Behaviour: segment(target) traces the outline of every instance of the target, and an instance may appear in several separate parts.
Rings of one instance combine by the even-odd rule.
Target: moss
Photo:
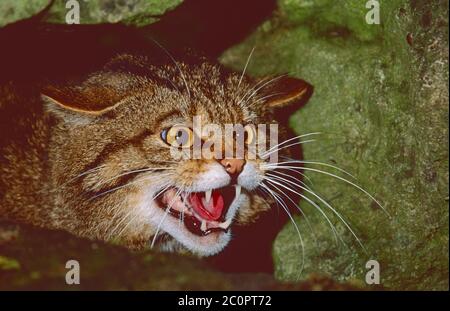
[[[174,8],[182,2],[182,0],[143,0],[119,1],[115,0],[93,1],[77,0],[80,10],[80,24],[112,23],[121,22],[137,26],[145,26],[157,20],[157,16],[162,14]],[[5,0],[0,2],[0,27],[13,22],[30,17],[36,14],[46,7],[50,2],[50,0],[20,1],[13,0]],[[66,23],[66,15],[72,7],[66,8],[66,4],[71,4],[65,0],[55,0],[45,20],[54,23]]]
[[[181,3],[183,0],[139,0],[127,1],[108,0],[104,1],[79,1],[80,7],[80,24],[112,23],[121,22],[138,26],[147,25],[157,20],[153,16],[161,15],[168,10],[172,9]],[[67,10],[65,6],[66,1],[61,0],[57,0],[51,9],[48,21],[59,23],[65,23],[65,17]]]
[[[0,27],[1,27],[7,24],[15,22],[22,19],[28,18],[32,16],[38,12],[46,7],[50,0],[21,1],[14,0],[2,0],[0,3]]]
[[[6,271],[9,270],[19,270],[20,268],[20,263],[17,261],[8,257],[0,256],[0,270]]]
[[[364,245],[365,252],[342,222],[325,205],[321,205],[347,246],[336,242],[328,224],[320,213],[303,200],[300,205],[309,219],[312,229],[307,226],[305,217],[295,218],[304,239],[304,267],[302,271],[302,252],[293,225],[287,225],[277,238],[274,248],[277,279],[294,281],[304,279],[312,272],[326,273],[338,280],[357,280],[364,283],[365,263],[369,258],[380,261],[382,286],[394,289],[448,289],[448,38],[448,3],[444,1],[380,1],[381,25],[369,25],[365,23],[365,1],[279,0],[280,12],[240,45],[226,52],[222,57],[222,62],[241,70],[252,47],[257,47],[248,70],[252,75],[260,75],[287,72],[310,81],[315,87],[315,94],[308,104],[291,118],[291,126],[300,134],[319,131],[323,133],[315,143],[305,144],[303,148],[305,159],[321,161],[336,165],[352,173],[357,179],[357,183],[376,196],[392,217],[389,217],[360,191],[342,182],[322,174],[307,172],[315,191],[332,205],[346,220]],[[325,168],[329,172],[348,178],[336,170]],[[315,202],[320,203],[318,199],[309,195]]]

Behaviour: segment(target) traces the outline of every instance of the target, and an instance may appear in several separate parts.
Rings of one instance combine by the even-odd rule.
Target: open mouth
[[[228,210],[233,201],[239,197],[241,190],[241,186],[237,185],[231,185],[220,188],[213,189],[203,192],[184,192],[174,187],[167,190],[160,197],[157,201],[158,205],[173,217],[184,223],[185,227],[192,233],[198,236],[205,236],[215,232],[227,232],[231,224],[232,218],[225,219]]]

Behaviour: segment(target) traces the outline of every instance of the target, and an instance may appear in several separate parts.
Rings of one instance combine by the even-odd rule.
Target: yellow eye
[[[249,124],[244,127],[244,143],[248,145],[254,143],[256,136],[255,129],[254,125],[250,124]]]
[[[161,133],[161,137],[164,142],[171,146],[178,148],[190,148],[193,144],[193,137],[194,137],[192,129],[188,128],[189,127],[179,125],[175,125],[170,128],[164,129]]]

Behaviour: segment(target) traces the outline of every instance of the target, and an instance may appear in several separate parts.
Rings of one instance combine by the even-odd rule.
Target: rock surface
[[[45,20],[49,22],[58,23],[65,23],[67,14],[75,7],[79,7],[80,14],[79,19],[81,24],[113,23],[120,22],[139,26],[148,24],[156,20],[155,17],[164,13],[180,4],[183,0],[104,0],[100,1],[82,0],[55,0]],[[51,1],[47,0],[20,1],[14,0],[3,0],[0,4],[0,27],[13,22],[33,16],[45,8]]]
[[[281,280],[299,280],[314,272],[325,273],[338,280],[364,280],[367,270],[365,264],[370,259],[376,259],[380,265],[382,286],[392,289],[448,289],[448,240],[449,234],[448,189],[448,1],[408,1],[404,0],[380,1],[381,25],[370,25],[365,22],[365,1],[353,0],[343,1],[279,0],[279,13],[264,24],[246,41],[223,55],[222,61],[238,69],[243,67],[251,48],[256,47],[249,69],[250,74],[259,75],[287,72],[310,81],[315,87],[315,94],[308,104],[291,118],[291,124],[298,133],[322,132],[316,142],[303,145],[305,159],[325,162],[344,169],[357,178],[356,183],[375,196],[391,216],[386,215],[373,201],[360,191],[342,181],[314,171],[306,171],[315,191],[340,213],[361,241],[363,248],[339,218],[315,196],[308,195],[327,214],[339,237],[337,243],[329,225],[321,214],[303,199],[301,205],[313,229],[309,229],[304,217],[295,219],[304,240],[304,267],[302,267],[301,247],[294,227],[288,224],[275,241],[276,277]],[[309,164],[307,167],[324,170],[356,182],[352,178],[333,168]]]

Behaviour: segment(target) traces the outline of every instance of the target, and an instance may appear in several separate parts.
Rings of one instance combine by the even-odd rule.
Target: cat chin
[[[227,232],[215,232],[203,237],[196,236],[176,224],[171,224],[165,228],[165,231],[171,235],[172,239],[161,244],[158,248],[162,251],[171,252],[182,252],[186,250],[200,257],[205,257],[214,255],[222,251],[228,244],[231,238],[230,230]]]

